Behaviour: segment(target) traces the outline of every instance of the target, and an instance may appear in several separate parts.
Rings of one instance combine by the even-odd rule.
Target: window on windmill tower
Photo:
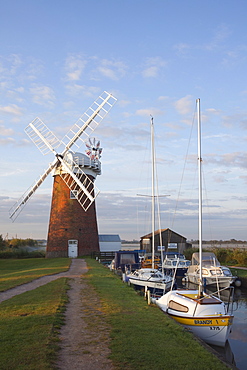
[[[78,191],[76,190],[71,190],[70,193],[70,199],[77,199]]]

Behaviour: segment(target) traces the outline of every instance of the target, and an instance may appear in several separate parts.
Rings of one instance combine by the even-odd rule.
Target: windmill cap
[[[70,151],[65,154],[64,159],[68,164],[68,165],[73,166],[73,162],[74,163],[81,168],[83,168],[83,171],[88,174],[92,175],[95,177],[101,174],[101,162],[98,160],[92,160],[85,154],[78,152],[72,152]],[[74,168],[74,172],[77,172],[76,165]]]

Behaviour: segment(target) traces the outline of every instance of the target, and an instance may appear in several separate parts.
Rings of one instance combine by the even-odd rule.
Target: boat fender
[[[240,279],[238,278],[237,278],[234,283],[234,284],[236,287],[240,287],[241,285],[242,284]]]

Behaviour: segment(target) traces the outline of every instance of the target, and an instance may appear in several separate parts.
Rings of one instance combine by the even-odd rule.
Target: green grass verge
[[[17,296],[0,304],[0,325],[1,329],[0,346],[0,366],[1,370],[8,370],[12,369],[21,370],[48,370],[53,368],[51,364],[54,358],[57,348],[58,337],[56,331],[60,327],[63,322],[63,318],[64,306],[67,300],[66,291],[67,287],[66,278],[60,278],[44,286]]]
[[[154,305],[148,306],[143,297],[137,294],[134,289],[125,284],[113,273],[94,260],[85,258],[90,271],[85,275],[87,280],[95,289],[101,299],[103,312],[106,319],[111,328],[111,358],[118,369],[145,369],[149,370],[153,368],[157,370],[183,369],[187,369],[191,370],[196,369],[228,369],[223,363],[196,340],[191,333],[187,332],[184,328],[176,323],[169,317],[160,311],[158,307]]]
[[[230,268],[231,270],[233,275],[236,275],[241,278],[242,277],[243,277],[247,278],[247,270],[241,269],[241,267],[236,269],[237,268],[232,267]]]
[[[0,259],[0,291],[4,291],[11,288],[31,281],[38,278],[46,275],[50,275],[68,270],[71,260],[67,258],[41,259],[35,259]]]

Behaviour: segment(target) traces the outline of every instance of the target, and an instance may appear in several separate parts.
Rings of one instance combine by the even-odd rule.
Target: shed
[[[121,240],[119,235],[115,234],[116,235],[110,234],[106,234],[102,235],[103,234],[99,235],[99,242],[100,252],[115,252],[121,250]]]
[[[156,230],[154,234],[154,244],[155,252],[159,252],[159,250],[158,246],[160,246],[160,234],[161,232],[162,246],[164,247],[164,251],[175,251],[181,253],[186,249],[187,245],[186,238],[183,236],[173,231],[168,228],[164,229],[158,230]],[[140,247],[141,249],[145,249],[147,253],[151,253],[152,251],[152,233],[149,233],[149,234],[142,236],[140,242]]]

